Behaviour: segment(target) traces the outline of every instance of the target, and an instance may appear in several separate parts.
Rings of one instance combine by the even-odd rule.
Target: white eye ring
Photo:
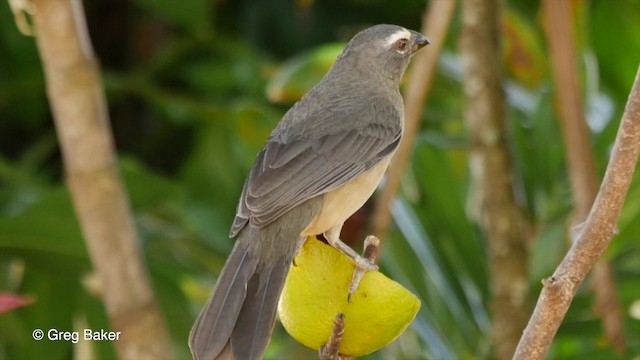
[[[409,42],[407,38],[401,38],[396,41],[394,45],[396,51],[403,53],[406,51],[408,43]]]
[[[395,45],[397,41],[404,38],[405,39],[409,39],[411,38],[411,34],[408,30],[404,29],[399,29],[401,30],[398,30],[386,37],[384,41],[385,45],[388,49],[394,48],[395,50]]]

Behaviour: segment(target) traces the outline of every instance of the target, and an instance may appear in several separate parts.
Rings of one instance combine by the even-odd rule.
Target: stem
[[[92,261],[101,279],[105,305],[113,330],[122,332],[119,341],[115,342],[116,350],[120,359],[163,359],[171,357],[170,343],[164,321],[155,302],[149,280],[137,242],[138,237],[117,167],[110,130],[106,103],[98,63],[91,48],[81,0],[34,0],[32,17],[38,46],[43,63],[47,84],[47,90],[62,151],[67,180],[73,202]]]
[[[544,0],[542,4],[545,31],[550,52],[550,60],[557,93],[560,121],[567,157],[567,164],[574,202],[573,212],[571,224],[581,224],[587,216],[597,194],[599,185],[590,140],[590,134],[585,119],[581,91],[577,72],[575,36],[573,31],[574,21],[572,14],[571,4],[565,1]],[[596,299],[596,312],[602,317],[604,330],[617,352],[622,354],[626,346],[622,326],[622,311],[616,296],[616,288],[610,263],[601,259],[595,266],[591,283]]]
[[[640,151],[640,69],[639,67],[623,116],[606,173],[595,202],[580,232],[567,254],[550,279],[543,280],[543,288],[532,316],[518,345],[514,359],[543,359],[550,347],[553,339],[568,309],[580,286],[595,263],[608,247],[615,232],[617,222],[632,179]]]

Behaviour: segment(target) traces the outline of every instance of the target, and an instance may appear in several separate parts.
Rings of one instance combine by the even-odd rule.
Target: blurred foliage
[[[417,29],[425,2],[414,0],[388,2],[380,0],[304,1],[113,0],[85,2],[92,41],[102,63],[114,135],[120,155],[121,170],[132,202],[146,260],[174,342],[176,358],[189,358],[186,340],[192,322],[207,297],[233,243],[227,236],[241,187],[258,149],[289,105],[319,79],[339,50],[339,45],[365,25],[386,22]],[[43,340],[37,343],[30,337],[33,329],[109,329],[103,306],[91,283],[91,266],[64,182],[61,159],[47,102],[43,75],[34,40],[18,34],[6,1],[0,5],[0,291],[34,298],[34,304],[0,316],[0,359],[71,359],[75,350],[73,343]],[[491,359],[489,290],[483,237],[466,213],[468,143],[462,116],[461,71],[457,43],[461,22],[456,17],[441,58],[410,169],[392,210],[397,226],[382,250],[381,267],[390,277],[406,285],[422,299],[423,307],[410,329],[393,344],[366,359]],[[517,196],[526,210],[532,237],[531,283],[532,305],[540,289],[540,278],[550,275],[566,250],[571,204],[566,168],[537,1],[509,1],[502,23],[510,138],[516,170]],[[574,1],[585,103],[599,169],[602,175],[640,56],[640,2],[636,0]],[[640,357],[640,320],[636,309],[640,306],[640,185],[636,176],[611,249],[604,255],[613,265],[628,343],[627,355],[614,354],[593,308],[593,295],[585,285],[574,302],[552,348],[549,359],[611,359]],[[316,353],[297,344],[278,325],[266,357],[274,359],[316,358]],[[98,360],[115,356],[111,343],[92,342]]]

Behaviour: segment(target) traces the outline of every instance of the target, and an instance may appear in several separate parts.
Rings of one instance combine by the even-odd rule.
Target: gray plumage
[[[324,78],[286,113],[261,150],[245,183],[229,236],[238,238],[232,253],[228,259],[211,298],[194,324],[189,340],[194,359],[216,359],[223,352],[235,359],[260,359],[266,348],[273,328],[278,299],[291,263],[301,242],[303,232],[322,208],[324,195],[355,179],[391,155],[398,147],[403,127],[403,103],[399,90],[399,82],[408,64],[411,54],[424,45],[427,39],[421,35],[393,25],[378,25],[358,33],[348,44]],[[409,36],[406,52],[398,51],[400,45],[389,42],[390,36],[403,31]]]
[[[300,234],[311,220],[321,204],[320,199],[316,198],[307,201],[299,206],[296,212],[290,212],[282,216],[282,221],[272,223],[262,228],[248,226],[240,232],[233,250],[224,267],[211,297],[192,328],[189,341],[195,359],[216,359],[229,341],[235,359],[259,359],[266,347],[273,328],[278,299],[292,260],[300,244]],[[281,239],[272,243],[271,239]]]

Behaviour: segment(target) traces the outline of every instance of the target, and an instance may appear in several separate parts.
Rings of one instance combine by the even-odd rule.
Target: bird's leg
[[[323,234],[329,244],[333,247],[340,251],[352,259],[356,265],[356,267],[365,271],[378,270],[378,266],[370,260],[362,256],[352,249],[347,245],[339,239],[340,232],[343,224],[333,227]]]
[[[374,264],[375,264],[375,260],[378,254],[378,249],[380,241],[377,237],[370,235],[366,237],[364,242],[363,257],[364,258]],[[348,293],[348,300],[350,303],[351,296],[356,290],[366,271],[360,268],[356,268],[354,272]]]
[[[357,288],[362,277],[366,271],[378,270],[378,267],[372,259],[360,255],[339,239],[339,235],[343,224],[333,227],[323,234],[330,245],[337,249],[352,259],[356,265],[356,269],[351,283],[349,289],[348,299],[350,299],[352,294],[354,293]]]

